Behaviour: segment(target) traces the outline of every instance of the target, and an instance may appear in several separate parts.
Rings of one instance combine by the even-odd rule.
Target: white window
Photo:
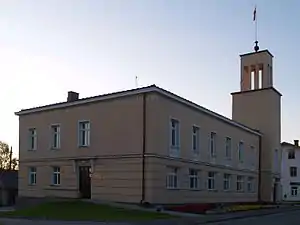
[[[83,121],[79,122],[79,146],[82,147],[86,147],[90,145],[90,123],[87,121]]]
[[[178,177],[177,172],[178,174],[178,169],[173,167],[168,167],[169,172],[167,174],[166,183],[166,187],[169,189],[174,189],[178,188]]]
[[[199,143],[200,145],[199,141],[200,135],[200,131],[199,127],[193,126],[192,129],[192,145],[193,153],[197,155],[200,153],[200,148]]]
[[[297,177],[297,167],[290,167],[290,176],[293,177]]]
[[[29,167],[29,172],[28,170],[29,175],[28,173],[29,177],[28,177],[29,179],[29,184],[31,185],[35,185],[36,183],[36,171],[37,173],[36,167]]]
[[[250,146],[250,151],[251,157],[250,161],[251,159],[251,165],[254,166],[256,165],[256,151],[254,146]]]
[[[244,152],[244,144],[241,140],[238,145],[238,160],[241,162],[243,162]]]
[[[291,196],[297,196],[298,194],[298,187],[296,186],[291,186]]]
[[[229,190],[230,188],[231,179],[231,175],[229,174],[224,174],[224,178],[223,189],[225,190]]]
[[[294,149],[290,149],[288,152],[288,159],[295,159],[295,150]]]
[[[189,182],[190,186],[189,184],[190,189],[199,189],[199,180],[198,171],[194,169],[190,169],[189,172]]]
[[[36,150],[37,148],[37,132],[36,128],[32,128],[30,129],[29,130],[29,150]]]
[[[253,192],[254,190],[254,183],[253,185],[254,181],[254,178],[252,177],[248,177],[247,184],[247,191],[249,192]]]
[[[227,159],[231,159],[231,138],[227,137],[226,136],[225,145],[225,156]]]
[[[173,157],[177,157],[179,156],[180,148],[180,136],[179,121],[175,119],[171,119],[170,122],[170,156]]]
[[[237,176],[237,184],[236,182],[237,186],[236,190],[237,188],[237,191],[243,191],[244,187],[244,177],[242,176]]]
[[[52,183],[54,185],[60,185],[60,167],[54,166],[56,167],[53,167]]]
[[[215,132],[211,132],[210,135],[210,157],[215,158],[216,156],[216,134]]]
[[[58,125],[52,125],[51,128],[52,141],[51,145],[52,149],[59,149],[60,147],[60,126]]]
[[[216,172],[208,172],[208,190],[215,190],[215,184]]]

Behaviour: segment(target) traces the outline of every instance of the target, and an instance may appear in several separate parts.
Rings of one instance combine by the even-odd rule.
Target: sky
[[[255,36],[253,18],[253,9],[257,3],[258,37],[261,49],[268,49],[274,56],[273,64],[274,85],[282,94],[282,141],[292,141],[300,138],[299,98],[300,94],[299,86],[300,80],[299,72],[300,30],[296,25],[299,20],[300,1],[296,0],[283,1],[277,0],[114,0],[0,0],[0,100],[1,104],[0,115],[0,139],[13,147],[14,154],[18,156],[18,117],[13,113],[22,109],[59,102],[66,100],[68,91],[80,92],[80,98],[135,88],[136,86],[135,77],[138,76],[138,87],[155,84],[214,111],[231,118],[231,92],[239,91],[240,73],[240,54],[251,52]]]

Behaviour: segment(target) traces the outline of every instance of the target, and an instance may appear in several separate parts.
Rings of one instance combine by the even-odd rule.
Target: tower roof
[[[262,50],[257,52],[253,52],[242,54],[239,56],[241,57],[254,54],[265,53],[263,52],[268,53],[271,57],[275,57],[270,53],[270,51],[266,49],[264,50]]]

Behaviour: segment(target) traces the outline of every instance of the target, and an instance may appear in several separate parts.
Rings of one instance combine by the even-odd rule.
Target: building
[[[136,203],[147,202],[155,204],[186,203],[232,202],[275,201],[280,189],[280,166],[280,114],[281,94],[273,87],[272,68],[272,54],[267,50],[241,55],[241,86],[239,92],[232,93],[233,103],[232,120],[218,114],[154,85],[136,89],[93,97],[80,99],[78,93],[69,92],[67,102],[22,110],[16,113],[19,117],[20,164],[19,169],[19,196],[38,197],[52,196],[78,198],[88,198],[111,201]]]
[[[287,201],[300,201],[300,175],[298,172],[298,168],[300,168],[300,152],[299,141],[295,139],[294,144],[293,144],[285,142],[282,143],[282,155],[281,174],[282,196],[282,200]]]
[[[17,196],[18,190],[18,171],[16,170],[1,170],[0,173],[0,205],[2,206],[6,206],[13,205],[15,202]]]

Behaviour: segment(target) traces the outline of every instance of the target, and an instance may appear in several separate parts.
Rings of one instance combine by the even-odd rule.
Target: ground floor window
[[[178,177],[177,172],[178,174],[178,170],[177,168],[169,167],[168,166],[168,171],[166,179],[166,187],[169,189],[173,189],[178,188]]]
[[[298,187],[294,186],[291,186],[291,196],[297,196],[298,194]]]
[[[52,183],[54,185],[60,185],[60,167],[55,167],[57,166],[53,167]]]

